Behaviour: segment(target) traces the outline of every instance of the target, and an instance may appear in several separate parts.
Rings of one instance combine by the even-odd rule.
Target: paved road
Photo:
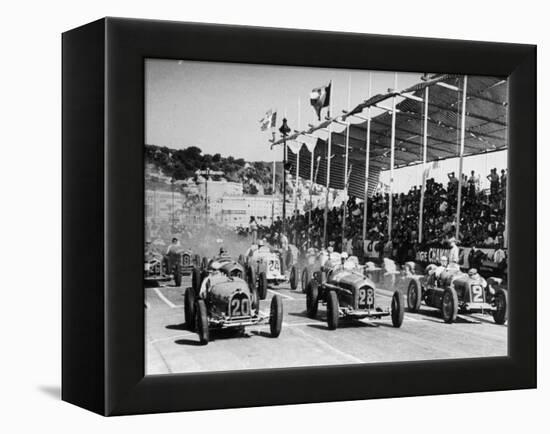
[[[455,324],[444,324],[437,310],[424,306],[418,314],[406,313],[402,327],[397,329],[392,326],[390,319],[354,321],[340,326],[336,331],[327,330],[325,308],[320,304],[318,319],[313,320],[305,315],[305,294],[291,290],[285,285],[269,290],[267,299],[262,302],[262,311],[269,312],[270,301],[274,294],[279,294],[283,297],[284,313],[282,333],[277,339],[269,337],[269,324],[247,327],[242,334],[231,329],[211,332],[210,343],[206,346],[200,346],[197,334],[186,331],[183,304],[184,289],[191,283],[185,278],[181,287],[168,286],[146,289],[146,373],[153,374],[216,371],[242,369],[294,367],[318,365],[361,363],[495,356],[505,356],[507,352],[507,327],[496,325],[490,316],[472,315],[461,315]],[[380,289],[380,303],[389,305],[392,292]]]

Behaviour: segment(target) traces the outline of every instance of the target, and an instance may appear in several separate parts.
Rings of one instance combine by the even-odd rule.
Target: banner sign
[[[416,252],[415,261],[428,264],[433,263],[438,264],[442,256],[449,257],[450,249],[448,248],[430,248],[426,250]],[[507,249],[503,249],[499,250],[494,248],[479,248],[478,250],[484,253],[485,257],[482,262],[482,267],[493,268],[497,268],[499,263],[508,256]],[[366,258],[376,259],[380,257],[379,251],[384,247],[379,245],[379,241],[365,240],[364,243],[364,253]],[[468,257],[473,247],[459,247],[459,265],[463,268],[470,268]]]

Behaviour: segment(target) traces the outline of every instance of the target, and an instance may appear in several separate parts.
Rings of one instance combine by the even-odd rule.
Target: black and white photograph
[[[508,356],[508,282],[507,276],[508,80],[504,77],[433,73],[355,70],[163,59],[145,59],[144,269],[146,375]]]

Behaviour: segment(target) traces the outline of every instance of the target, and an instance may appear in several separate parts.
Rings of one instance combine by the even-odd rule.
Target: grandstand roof
[[[427,162],[455,158],[460,155],[461,105],[463,76],[453,75],[440,75],[430,77],[419,83],[401,91],[392,90],[385,94],[377,94],[361,103],[348,112],[326,120],[304,131],[298,131],[287,137],[287,141],[295,142],[298,146],[289,146],[289,161],[295,171],[298,152],[300,156],[299,176],[306,179],[311,178],[311,149],[315,143],[314,162],[316,169],[315,183],[326,185],[328,144],[326,140],[315,136],[315,132],[326,130],[332,124],[330,187],[344,190],[346,141],[349,128],[348,169],[348,192],[361,198],[364,193],[365,175],[367,120],[364,111],[370,107],[379,114],[371,116],[371,137],[369,161],[368,195],[372,196],[378,182],[380,172],[390,169],[392,111],[388,110],[388,104],[395,95],[399,101],[396,106],[395,149],[394,168],[409,166],[422,163],[423,147],[423,121],[425,89],[429,87],[427,135]],[[468,76],[467,87],[464,157],[507,149],[507,88],[505,80],[496,77]],[[271,145],[281,144],[281,139]],[[349,121],[349,126],[340,127]]]
[[[366,118],[366,108],[371,107],[378,112],[381,107],[388,108],[394,95],[401,101],[397,105],[395,137],[395,168],[421,163],[423,148],[423,127],[424,93],[426,88],[430,86],[428,108],[428,162],[458,157],[460,149],[461,90],[463,83],[463,76],[453,75],[437,75],[401,91],[390,91],[385,94],[378,94],[366,100],[344,114],[329,119],[304,131],[296,132],[287,137],[288,141],[314,140],[318,149],[326,150],[327,140],[313,137],[315,132],[328,129],[329,124],[333,123],[333,130],[340,128],[338,122],[350,122],[349,131],[349,161],[356,164],[365,163],[367,122],[355,116]],[[493,77],[469,76],[467,89],[465,143],[464,156],[507,149],[507,84],[505,79]],[[386,110],[371,118],[370,167],[381,171],[390,169],[391,131],[392,112]],[[334,158],[345,155],[346,136],[348,127],[344,127],[341,131],[333,131],[331,152]],[[326,152],[320,152],[322,160],[326,159]],[[282,143],[282,139],[271,144],[276,145]],[[410,95],[408,99],[402,95]],[[321,162],[321,167],[327,163]]]

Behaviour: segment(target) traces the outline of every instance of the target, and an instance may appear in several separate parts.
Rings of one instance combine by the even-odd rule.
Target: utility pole
[[[288,126],[286,117],[282,120],[282,124],[279,130],[283,138],[283,146],[284,150],[283,161],[283,211],[282,209],[283,215],[283,224],[282,233],[286,234],[286,173],[287,155],[287,151],[286,138],[291,130]]]

